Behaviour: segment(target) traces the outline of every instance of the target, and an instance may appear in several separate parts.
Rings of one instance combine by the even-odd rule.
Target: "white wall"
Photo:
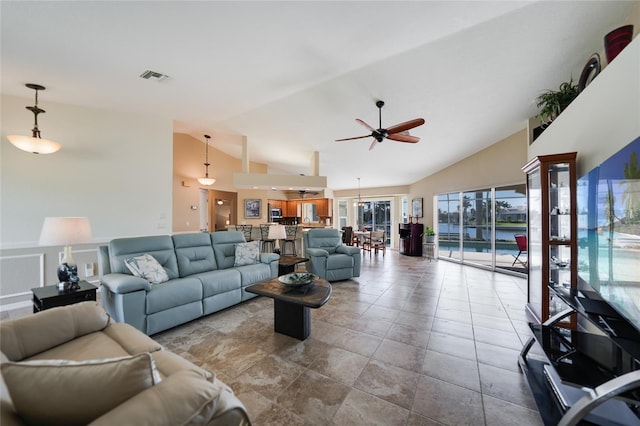
[[[44,91],[40,96],[39,106],[47,111],[38,118],[43,137],[63,144],[61,151],[48,155],[37,155],[24,152],[11,145],[5,137],[9,134],[29,134],[33,124],[33,114],[24,107],[33,104],[33,99],[2,95],[1,99],[0,172],[0,305],[30,299],[30,288],[57,283],[56,270],[61,247],[37,247],[42,222],[46,216],[88,216],[91,222],[95,243],[73,247],[80,277],[91,279],[84,274],[84,264],[97,262],[95,247],[116,237],[170,233],[172,220],[172,177],[173,125],[171,120],[161,118],[60,104],[49,101]],[[97,270],[92,280],[97,280]]]
[[[529,146],[528,155],[530,159],[539,155],[578,151],[577,172],[580,177],[640,135],[640,37],[636,37],[591,83],[547,129]]]
[[[40,95],[40,106],[48,111],[38,118],[43,137],[62,143],[62,149],[57,153],[46,155],[35,155],[16,149],[6,139],[7,134],[29,134],[33,124],[33,116],[24,106],[33,104],[33,99],[2,96],[2,128],[0,146],[0,206],[0,242],[3,249],[37,244],[43,220],[47,216],[89,216],[96,240],[106,240],[119,236],[170,233],[172,206],[171,186],[172,178],[173,125],[171,120],[139,115],[44,102],[45,97]]]

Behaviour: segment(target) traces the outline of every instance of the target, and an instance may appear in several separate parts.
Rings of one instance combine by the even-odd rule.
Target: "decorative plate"
[[[278,277],[278,281],[284,285],[288,287],[293,287],[293,288],[305,286],[311,283],[317,276],[313,274],[309,273],[296,273],[294,272]]]
[[[601,71],[601,67],[600,58],[598,53],[594,53],[589,59],[583,70],[579,80],[578,89],[581,93]]]

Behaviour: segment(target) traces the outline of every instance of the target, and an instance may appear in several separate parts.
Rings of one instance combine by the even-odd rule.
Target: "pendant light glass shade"
[[[7,138],[14,146],[24,151],[39,154],[48,154],[57,152],[62,146],[58,143],[45,139],[20,135],[8,135]]]
[[[57,152],[61,147],[60,143],[41,138],[38,126],[38,114],[46,112],[46,111],[38,107],[38,90],[45,90],[45,87],[37,84],[26,84],[26,87],[35,90],[35,106],[27,106],[26,108],[33,112],[34,116],[34,127],[32,130],[32,136],[16,135],[8,135],[7,138],[15,147],[24,151],[39,154],[48,154]]]
[[[216,179],[215,178],[203,177],[204,178],[199,178],[197,179],[200,184],[208,186],[213,185],[216,181]]]
[[[197,178],[198,182],[202,185],[209,186],[213,185],[216,181],[216,179],[214,178],[210,178],[208,174],[208,168],[210,164],[208,161],[208,151],[210,135],[204,135],[205,139],[206,139],[205,144],[206,142],[205,154],[205,156],[206,154],[204,166],[205,164],[205,177]]]

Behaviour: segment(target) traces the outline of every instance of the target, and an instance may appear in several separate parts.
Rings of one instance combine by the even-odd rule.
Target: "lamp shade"
[[[7,138],[14,146],[24,151],[39,154],[48,154],[57,152],[62,147],[59,143],[44,139],[34,137],[19,135],[8,135]]]
[[[286,230],[284,225],[271,225],[269,228],[268,237],[269,239],[276,240],[286,239]]]
[[[66,246],[91,242],[92,236],[90,223],[88,217],[46,217],[44,221],[40,237],[39,245],[48,246],[62,245]]]
[[[202,178],[198,178],[197,181],[201,184],[207,186],[213,185],[216,181],[216,179],[214,178],[204,177]]]

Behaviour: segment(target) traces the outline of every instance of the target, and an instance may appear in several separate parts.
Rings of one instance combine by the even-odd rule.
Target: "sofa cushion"
[[[269,264],[258,263],[260,264],[248,265],[239,267],[236,269],[240,272],[241,278],[241,284],[243,287],[254,284],[259,282],[268,280],[272,279],[271,272],[271,268]]]
[[[236,244],[242,243],[246,242],[242,232],[236,231],[227,231],[223,232],[210,233],[217,265],[219,269],[224,269],[233,268],[235,261],[235,248]]]
[[[202,378],[211,382],[215,379],[215,375],[172,352],[167,350],[163,350],[152,353],[157,369],[162,379],[173,375],[183,370],[190,370],[195,372],[202,377]]]
[[[110,267],[112,273],[117,273],[132,274],[123,262],[128,258],[147,253],[153,256],[163,267],[171,280],[179,277],[176,257],[173,242],[170,236],[166,235],[164,236],[151,236],[114,239],[109,243]]]
[[[239,243],[235,245],[234,262],[234,267],[256,264],[259,260],[260,254],[260,241],[255,241],[244,243]]]
[[[154,284],[168,281],[169,277],[166,271],[154,257],[146,253],[145,254],[125,259],[124,263],[134,276],[141,277]]]
[[[10,362],[3,363],[1,367],[16,412],[27,424],[40,425],[84,425],[113,409],[128,399],[157,383],[159,379],[152,356],[148,353],[130,357],[90,361],[81,363],[65,360]]]
[[[67,360],[82,361],[94,359],[111,358],[128,356],[133,354],[129,352],[117,342],[102,332],[97,332],[79,337],[63,344],[56,346],[25,359],[26,360],[66,359]]]
[[[18,361],[44,351],[50,348],[70,341],[78,337],[104,329],[110,323],[110,317],[96,301],[89,301],[64,307],[49,309],[18,320],[0,322],[0,348],[10,361]]]
[[[232,290],[236,290],[241,288],[241,275],[237,268],[225,269],[201,273],[193,276],[194,278],[198,278],[202,284],[203,294],[203,298],[209,297]]]
[[[180,371],[164,380],[159,384],[137,395],[94,421],[90,426],[133,425],[203,425],[210,424],[211,419],[223,409],[227,411],[229,407],[218,407],[221,394],[227,390],[220,382],[212,383],[205,380],[194,371]],[[234,423],[222,422],[216,424],[229,424],[246,425],[250,424],[246,417],[242,417],[242,421]]]
[[[162,349],[161,345],[132,326],[125,323],[112,323],[102,331],[103,333],[115,342],[122,346],[127,353],[131,355],[147,352],[154,353]]]
[[[197,301],[201,301],[203,293],[201,281],[193,277],[182,278],[174,279],[168,282],[158,284],[153,286],[151,290],[147,292],[146,299],[146,314],[151,314]]]
[[[180,276],[183,277],[203,272],[217,269],[217,266],[210,237],[208,233],[192,233],[190,234],[179,234],[172,236],[174,243]]]

